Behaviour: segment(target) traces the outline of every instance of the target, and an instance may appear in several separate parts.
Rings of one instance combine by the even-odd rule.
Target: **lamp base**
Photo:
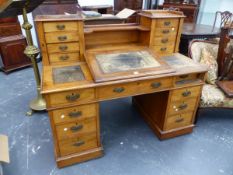
[[[30,116],[32,115],[34,111],[45,111],[46,109],[46,103],[43,97],[41,96],[43,95],[38,95],[38,97],[32,100],[29,105],[30,107],[30,111],[27,112],[26,115]]]

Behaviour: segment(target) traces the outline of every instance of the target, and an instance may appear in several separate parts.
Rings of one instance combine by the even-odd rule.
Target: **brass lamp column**
[[[22,26],[23,29],[25,29],[27,42],[28,44],[24,52],[25,54],[26,55],[31,59],[35,77],[37,88],[37,98],[33,99],[30,103],[31,112],[30,110],[27,114],[28,115],[32,115],[32,112],[35,111],[42,111],[46,109],[46,103],[43,97],[40,92],[41,88],[40,89],[41,81],[40,75],[37,63],[36,58],[39,54],[40,53],[39,49],[35,46],[33,44],[32,36],[31,32],[32,26],[29,22],[27,16],[27,10],[26,12],[27,4],[23,9],[23,18],[24,22]]]

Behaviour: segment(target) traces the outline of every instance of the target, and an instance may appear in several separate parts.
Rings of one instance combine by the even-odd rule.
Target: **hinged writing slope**
[[[103,51],[87,52],[86,57],[87,62],[95,82],[103,82],[123,79],[153,75],[163,74],[175,72],[170,66],[158,57],[150,49],[140,48],[131,49],[133,48],[115,51]]]

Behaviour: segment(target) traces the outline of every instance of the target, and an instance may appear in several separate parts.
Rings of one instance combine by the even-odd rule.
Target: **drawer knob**
[[[59,49],[62,51],[66,51],[68,48],[68,46],[64,45],[60,46],[59,45]]]
[[[162,32],[163,34],[167,34],[171,31],[167,30],[163,30]]]
[[[59,59],[62,61],[65,61],[69,59],[69,56],[67,55],[63,55],[62,57],[61,55]]]
[[[113,92],[120,93],[121,93],[126,89],[122,87],[117,87],[119,88],[115,88],[114,87]]]
[[[178,118],[180,119],[176,119],[175,122],[178,123],[185,121],[184,120],[184,118]]]
[[[164,47],[159,50],[161,51],[166,51],[167,49],[168,48]]]
[[[77,126],[73,126],[69,129],[73,132],[77,132],[83,128],[83,125],[78,125]]]
[[[162,84],[159,82],[155,82],[151,84],[151,87],[154,88],[159,88]]]
[[[161,42],[163,43],[167,43],[168,41],[167,37],[166,39],[162,39]]]
[[[63,41],[67,40],[67,36],[59,36],[58,39],[59,41]]]
[[[188,104],[184,103],[182,104],[178,107],[179,110],[183,110],[187,108],[188,106]]]
[[[80,111],[73,111],[75,112],[71,112],[67,115],[71,118],[76,118],[81,116],[82,114],[82,112]]]
[[[75,143],[72,145],[78,147],[85,144],[85,142],[83,141],[79,141]]]
[[[191,91],[187,91],[186,89],[186,91],[182,93],[183,98],[184,97],[187,97],[191,95]]]
[[[55,27],[59,30],[64,30],[65,29],[65,25],[58,25]]]
[[[164,24],[164,26],[168,26],[172,23],[169,21],[165,21]]]
[[[67,95],[66,98],[68,101],[75,101],[80,98],[80,94],[76,94],[72,93],[71,95]]]

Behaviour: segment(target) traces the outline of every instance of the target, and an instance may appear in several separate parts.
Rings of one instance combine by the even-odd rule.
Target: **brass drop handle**
[[[59,30],[64,30],[65,29],[65,25],[59,25],[59,24],[55,27]]]
[[[167,43],[168,41],[167,37],[166,39],[162,39],[161,42],[163,43]]]
[[[68,48],[68,46],[64,45],[60,46],[59,45],[59,49],[62,51],[66,51]]]
[[[181,94],[183,95],[181,96],[186,97],[191,95],[191,91],[186,90],[186,91]]]
[[[168,48],[164,47],[159,50],[163,51],[166,51],[167,49]]]
[[[179,118],[174,121],[177,123],[179,123],[184,121],[184,118]]]
[[[164,24],[166,26],[168,26],[172,23],[169,21],[165,21]]]
[[[163,30],[162,32],[163,34],[167,34],[171,31],[167,30]]]
[[[81,116],[82,114],[82,112],[80,111],[74,111],[72,112],[71,112],[67,115],[71,118],[76,118]]]
[[[67,36],[58,36],[58,40],[60,41],[64,41],[67,40]]]
[[[151,87],[154,88],[159,88],[162,84],[159,82],[153,82],[152,84],[151,82]]]
[[[73,126],[69,129],[73,132],[77,132],[80,131],[83,127],[83,125],[76,125],[78,126]]]
[[[183,75],[179,76],[179,77],[183,79],[188,78],[189,75]]]
[[[67,95],[66,98],[67,100],[72,102],[75,101],[80,98],[80,94],[76,94],[72,93],[71,95]]]
[[[79,141],[75,143],[72,145],[78,147],[85,144],[85,142],[83,141]]]
[[[113,91],[113,92],[120,93],[121,93],[126,89],[122,87],[116,87],[118,88],[114,88]]]
[[[183,110],[187,108],[188,106],[188,104],[184,103],[182,104],[178,107],[179,110]]]
[[[69,56],[67,55],[62,55],[62,57],[61,55],[59,59],[63,61],[65,61],[69,59]]]

